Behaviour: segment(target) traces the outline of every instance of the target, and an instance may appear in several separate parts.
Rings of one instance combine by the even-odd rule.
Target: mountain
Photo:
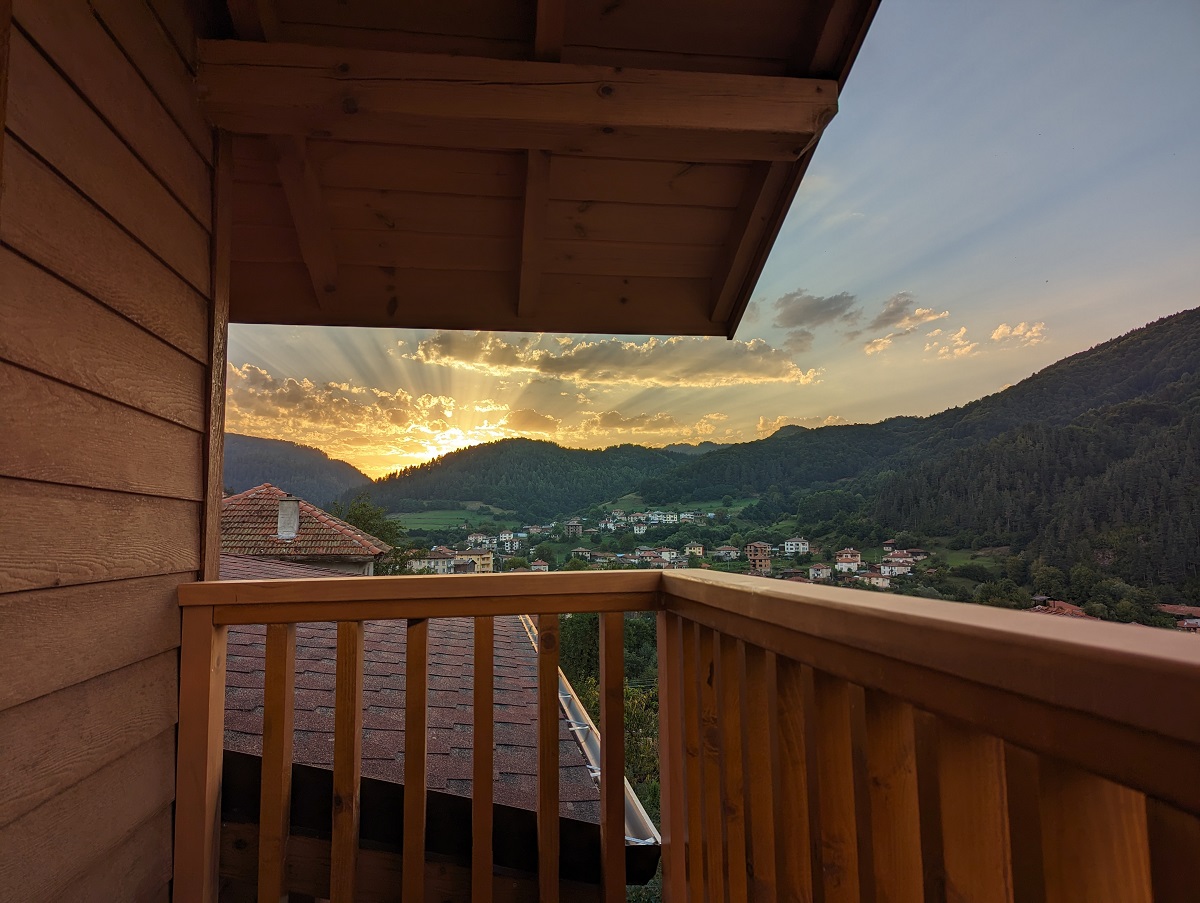
[[[320,507],[327,507],[333,501],[352,491],[367,487],[371,480],[347,462],[330,458],[318,449],[282,440],[259,438],[227,432],[225,442],[223,482],[226,489],[239,492],[265,482],[269,482]]]
[[[669,444],[662,447],[663,451],[686,455],[698,456],[726,447],[727,443],[718,443],[711,441],[703,441],[695,444],[685,443],[679,443]]]
[[[372,489],[373,501],[391,510],[398,510],[402,499],[476,500],[536,518],[550,518],[618,497],[648,478],[673,468],[688,458],[679,454],[627,444],[602,450],[567,449],[546,441],[523,439],[506,439],[453,452],[429,462],[402,470],[378,480]]]

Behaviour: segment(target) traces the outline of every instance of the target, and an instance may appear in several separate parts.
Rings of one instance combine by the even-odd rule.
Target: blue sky
[[[313,444],[377,474],[476,442],[518,434],[592,447],[624,442],[745,441],[790,422],[811,425],[930,413],[994,392],[1063,357],[1200,302],[1200,10],[1196,0],[989,2],[884,1],[761,279],[736,340],[532,336],[234,326],[231,330],[229,429]],[[639,365],[659,375],[641,385],[603,376]]]

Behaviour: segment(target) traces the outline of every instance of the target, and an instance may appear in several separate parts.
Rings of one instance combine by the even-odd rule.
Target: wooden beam
[[[208,371],[209,391],[205,456],[206,476],[202,529],[202,580],[219,581],[220,523],[223,500],[223,460],[231,265],[233,171],[232,136],[220,131],[216,139],[213,198],[213,232],[211,242],[211,300],[209,308],[209,342]]]
[[[626,69],[556,62],[518,61],[234,41],[201,41],[198,84],[204,110],[215,124],[241,133],[319,135],[336,139],[484,149],[538,149],[558,153],[675,160],[796,160],[836,113],[838,89],[834,81],[692,72]]]
[[[296,624],[273,624],[267,626],[263,724],[263,750],[261,766],[258,892],[259,903],[287,903],[284,872],[290,829],[295,700],[294,695],[296,640]]]
[[[406,862],[423,861],[425,854],[427,763],[428,665],[429,619],[409,618],[406,626],[404,774],[405,784],[403,822],[403,857]],[[405,870],[403,880],[403,900],[425,900],[424,870],[414,868]]]
[[[541,291],[541,279],[546,257],[545,234],[549,188],[550,154],[540,150],[529,150],[527,157],[527,165],[523,217],[517,310],[517,317],[527,317],[532,314]]]
[[[330,903],[351,903],[355,900],[360,831],[360,782],[362,727],[363,653],[364,648],[363,623],[354,621],[339,621],[337,630],[335,729],[333,781],[333,818],[330,881]]]
[[[12,36],[12,0],[0,0],[0,131],[7,127],[7,101],[9,86],[9,49]],[[3,163],[4,159],[3,147],[7,142],[0,141],[0,206],[2,208],[4,188],[6,181]]]
[[[537,683],[538,705],[537,728],[537,829],[539,896],[540,903],[555,903],[559,900],[560,848],[559,810],[560,806],[559,727],[558,667],[559,657],[559,615],[545,612],[537,617]]]
[[[243,40],[256,41],[271,41],[278,40],[280,35],[280,23],[274,9],[272,0],[227,0],[227,7],[236,32]]]
[[[273,136],[272,143],[278,158],[277,164],[279,176],[289,207],[302,257],[310,279],[317,305],[322,307],[322,299],[336,291],[338,282],[338,265],[333,236],[317,173],[308,156],[305,139],[292,136]]]

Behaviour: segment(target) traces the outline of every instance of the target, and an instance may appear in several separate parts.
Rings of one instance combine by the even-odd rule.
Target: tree
[[[379,539],[391,546],[392,550],[376,563],[375,573],[382,575],[398,574],[404,571],[407,558],[406,550],[402,547],[406,539],[406,532],[399,520],[388,516],[384,508],[371,502],[370,495],[366,491],[358,493],[347,505],[336,501],[330,507],[330,513],[370,535]]]
[[[565,562],[561,570],[566,571],[579,571],[588,570],[590,566],[587,562],[579,558],[573,557]]]

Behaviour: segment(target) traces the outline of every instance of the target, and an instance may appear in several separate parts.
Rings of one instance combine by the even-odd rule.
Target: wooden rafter
[[[304,139],[291,136],[276,136],[271,139],[278,158],[278,172],[293,220],[302,257],[308,272],[318,307],[322,306],[322,299],[336,291],[338,283],[338,265],[332,231],[317,174],[306,151]]]
[[[227,0],[227,7],[236,32],[243,40],[260,41],[270,41],[279,40],[280,24],[274,9],[272,0]]]
[[[317,135],[339,139],[487,149],[514,149],[668,160],[795,160],[836,113],[838,87],[833,81],[710,73],[628,69],[554,62],[503,60],[236,41],[201,41],[198,81],[203,106],[213,123],[236,132],[284,135]]]

